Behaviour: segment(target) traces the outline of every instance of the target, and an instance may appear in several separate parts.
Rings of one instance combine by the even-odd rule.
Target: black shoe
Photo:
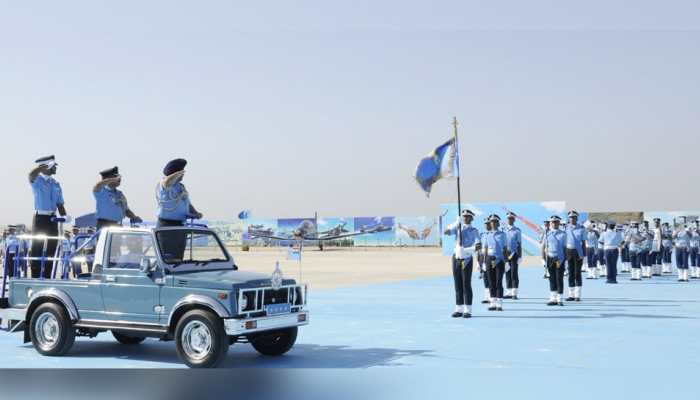
[[[484,304],[488,304],[491,302],[488,300],[482,300],[481,303]]]
[[[513,295],[515,296],[512,296],[513,301],[514,300],[518,300],[518,296],[517,295]]]
[[[547,306],[554,306],[558,304],[556,301],[551,301],[547,303]]]
[[[503,311],[502,307],[498,306],[500,307],[496,307],[496,311]]]
[[[564,300],[569,301],[575,301],[575,298],[573,297],[568,297]]]
[[[488,306],[488,311],[495,311],[496,309],[496,307],[494,306],[490,306],[489,308]]]
[[[596,278],[590,277],[585,278],[588,279],[594,279]]]
[[[606,281],[607,284],[616,284],[619,282],[615,281]]]
[[[582,300],[580,298],[576,298],[575,300],[576,302],[580,302]]]
[[[464,313],[463,316],[463,318],[471,318],[471,314],[469,313]]]
[[[514,297],[510,295],[506,295],[502,297],[505,299],[511,299]]]
[[[452,318],[459,318],[463,316],[463,313],[459,312],[455,312],[451,314]]]

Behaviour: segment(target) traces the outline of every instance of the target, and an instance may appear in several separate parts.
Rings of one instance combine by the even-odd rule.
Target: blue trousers
[[[617,263],[618,259],[619,251],[618,249],[613,249],[609,250],[605,250],[604,253],[605,253],[607,276],[607,282],[612,283],[617,283],[616,277],[617,275]]]
[[[635,268],[637,269],[641,268],[641,266],[638,254],[636,251],[630,251],[629,255],[630,257],[631,268]]]
[[[697,267],[700,260],[698,248],[696,247],[691,247],[690,250],[690,266],[695,267]]]
[[[663,254],[662,255],[663,263],[671,264],[672,262],[672,253],[673,249],[670,247],[664,247],[662,251]]]
[[[646,267],[647,266],[651,266],[651,264],[649,256],[649,251],[647,250],[643,250],[639,252],[639,256],[641,265]]]
[[[676,268],[681,269],[688,269],[688,249],[686,248],[677,248],[675,249],[676,253]]]
[[[597,259],[596,254],[596,250],[592,248],[587,248],[587,255],[588,267],[591,268],[595,268],[596,266]]]

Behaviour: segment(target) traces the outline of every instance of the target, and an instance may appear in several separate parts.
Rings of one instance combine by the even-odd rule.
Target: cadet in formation
[[[568,270],[568,277],[569,295],[566,300],[569,301],[580,301],[582,288],[582,275],[583,261],[586,255],[586,231],[584,227],[578,224],[578,220],[579,214],[573,210],[568,213],[569,221],[565,231],[566,237],[566,258]]]
[[[587,270],[587,279],[598,279],[597,256],[597,249],[599,237],[599,234],[595,228],[596,224],[595,221],[590,221],[586,230],[586,248]]]
[[[539,237],[539,241],[542,252],[541,257],[543,265],[544,271],[543,279],[549,279],[550,278],[547,262],[547,256],[545,250],[545,242],[547,233],[550,229],[550,220],[544,220],[542,227],[542,231]]]
[[[672,274],[672,264],[673,242],[673,237],[672,239],[673,232],[668,222],[664,222],[662,225],[662,272],[665,274]]]
[[[142,219],[134,214],[129,207],[127,200],[122,191],[117,189],[121,185],[122,179],[117,166],[100,172],[101,180],[93,187],[93,194],[96,204],[96,215],[97,223],[96,227],[98,230],[104,227],[113,226],[121,226],[122,220],[126,217],[130,218],[131,223],[141,223]]]
[[[687,227],[683,224],[678,230],[673,233],[674,247],[676,262],[676,267],[678,271],[678,282],[688,282],[688,263],[691,235]]]
[[[49,236],[55,238],[59,236],[58,222],[56,220],[56,210],[61,217],[67,216],[63,194],[60,184],[54,177],[57,171],[57,164],[54,155],[40,158],[35,161],[36,165],[30,172],[28,177],[33,193],[35,211],[33,217],[32,234]],[[36,240],[32,245],[30,256],[40,258],[45,251],[46,257],[56,257],[58,240],[47,240],[44,248],[44,241]],[[34,258],[31,262],[31,276],[35,278],[39,277],[48,278],[52,276],[52,262],[44,262],[43,276],[41,272],[42,261]]]
[[[628,247],[629,251],[630,264],[631,268],[631,280],[636,281],[641,280],[642,274],[641,266],[639,256],[641,245],[644,239],[639,230],[639,223],[635,221],[631,221],[629,227],[624,236],[624,245]]]
[[[560,229],[561,217],[554,215],[550,219],[550,229],[546,232],[543,244],[543,251],[546,257],[546,261],[549,277],[550,298],[547,305],[551,306],[558,305],[564,306],[562,299],[564,282],[564,270],[566,238],[566,233]]]
[[[461,317],[468,318],[472,316],[472,308],[473,294],[471,282],[474,254],[480,250],[481,242],[480,235],[477,229],[471,225],[475,214],[469,210],[462,210],[462,221],[454,223],[445,230],[445,235],[454,235],[456,239],[455,244],[454,253],[452,259],[452,268],[454,280],[456,305],[455,310],[451,316],[455,318]]]
[[[483,246],[482,247],[478,254],[478,259],[480,270],[480,275],[482,278],[484,286],[484,299],[482,300],[482,304],[490,304],[490,288],[488,278],[488,272],[486,268],[486,263],[484,255]],[[490,223],[487,216],[484,221],[484,231],[480,235],[480,243],[486,243],[486,238],[491,230]]]
[[[623,241],[622,233],[616,230],[616,223],[611,220],[606,224],[606,229],[602,234],[599,240],[603,247],[605,256],[606,274],[607,279],[605,283],[613,284],[617,284],[617,266],[619,254],[619,249]]]
[[[690,230],[690,241],[689,246],[690,250],[689,254],[690,260],[690,274],[691,279],[700,279],[700,221],[696,220]]]
[[[654,218],[653,220],[654,226],[651,230],[651,247],[650,256],[652,264],[652,276],[661,276],[663,271],[662,270],[662,264],[663,260],[662,253],[662,247],[663,233],[660,218]]]
[[[522,236],[521,229],[515,226],[516,214],[512,212],[507,212],[507,224],[505,228],[506,237],[507,261],[506,284],[507,293],[505,294],[504,298],[518,300],[519,276],[519,263],[522,256]]]
[[[498,215],[494,214],[489,217],[491,230],[486,236],[486,242],[481,244],[484,248],[484,256],[488,278],[490,289],[490,302],[489,311],[503,311],[503,278],[505,270],[506,251],[507,241],[506,235],[503,231],[499,229],[500,219]]]

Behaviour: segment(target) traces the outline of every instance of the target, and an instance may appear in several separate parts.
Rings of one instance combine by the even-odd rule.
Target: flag
[[[423,191],[429,196],[434,183],[443,178],[454,178],[458,177],[459,171],[459,151],[456,139],[454,137],[433,150],[430,154],[420,160],[413,175]]]
[[[251,212],[250,210],[242,210],[238,215],[238,217],[240,220],[244,220],[250,218]]]
[[[301,249],[295,249],[291,246],[289,246],[288,249],[287,260],[294,261],[301,261]]]

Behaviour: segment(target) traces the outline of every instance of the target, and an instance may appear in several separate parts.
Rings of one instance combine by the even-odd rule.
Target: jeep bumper
[[[301,311],[299,312],[265,317],[241,319],[224,319],[225,330],[228,336],[238,336],[256,332],[294,327],[306,325],[309,323],[309,311]]]

